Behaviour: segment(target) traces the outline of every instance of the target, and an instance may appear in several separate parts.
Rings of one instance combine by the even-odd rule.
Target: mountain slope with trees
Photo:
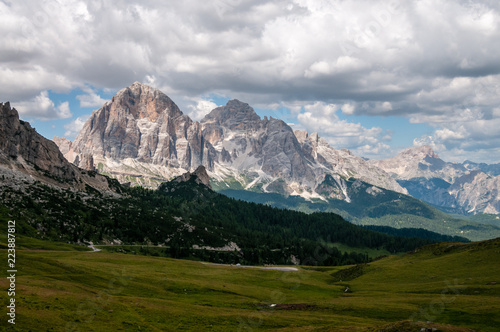
[[[314,265],[333,265],[358,263],[368,261],[367,255],[355,253],[343,253],[326,245],[335,242],[342,243],[351,247],[361,247],[385,249],[393,253],[407,251],[434,241],[412,238],[395,237],[367,230],[343,220],[340,216],[332,213],[320,213],[306,214],[301,212],[284,210],[263,205],[235,200],[214,192],[198,181],[194,173],[186,181],[165,183],[157,191],[140,187],[124,188],[121,196],[111,196],[98,191],[78,192],[37,183],[20,191],[7,187],[0,187],[1,204],[0,208],[2,220],[15,219],[20,233],[37,238],[75,243],[116,244],[148,244],[161,246],[165,255],[180,258],[195,258],[218,262],[254,264],[289,264],[294,261]]]

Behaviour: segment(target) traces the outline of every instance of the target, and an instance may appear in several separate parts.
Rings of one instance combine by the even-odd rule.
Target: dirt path
[[[268,270],[287,271],[299,271],[299,269],[294,267],[274,267],[254,266],[246,266],[238,265],[226,264],[222,264],[210,263],[202,262],[203,265],[207,265],[224,266],[228,267],[245,268],[264,269]]]

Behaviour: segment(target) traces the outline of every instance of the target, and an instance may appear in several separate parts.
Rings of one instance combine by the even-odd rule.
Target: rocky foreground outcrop
[[[68,162],[54,142],[47,139],[39,134],[31,127],[29,123],[20,120],[17,110],[8,103],[0,103],[0,166],[14,171],[23,173],[41,181],[63,187],[84,188],[86,184],[98,189],[109,189],[108,180],[103,176],[96,174],[89,175],[88,172],[84,172],[74,165]]]

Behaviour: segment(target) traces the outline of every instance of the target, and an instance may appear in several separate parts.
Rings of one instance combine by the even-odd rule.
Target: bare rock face
[[[457,178],[467,173],[467,171],[463,165],[443,161],[429,146],[422,146],[420,147],[414,147],[406,149],[396,156],[392,158],[381,160],[376,160],[370,161],[372,164],[384,170],[398,179],[405,180],[416,178],[424,178],[428,179],[437,177],[451,183]]]
[[[310,163],[312,161],[311,157],[304,154],[300,145],[291,128],[281,120],[271,118],[262,120],[248,104],[235,100],[230,100],[226,105],[215,109],[200,121],[203,130],[203,134],[221,156],[218,160],[219,169],[223,174],[229,172],[220,170],[221,166],[229,170],[231,174],[245,173],[248,179],[256,180],[252,185],[263,185],[265,190],[274,188],[273,192],[292,193],[294,189],[287,185],[283,186],[280,181],[295,183],[299,186],[304,185],[308,181],[315,182],[316,175]],[[312,189],[309,183],[307,183],[308,188]]]
[[[480,171],[472,171],[472,172],[457,179],[449,189],[449,194],[456,198],[457,205],[463,207],[467,212],[472,214],[481,213],[500,214],[500,176],[492,176]]]
[[[129,87],[121,90],[108,102],[104,106],[93,113],[65,155],[73,162],[78,161],[77,165],[86,168],[90,167],[89,159],[81,156],[93,156],[94,167],[104,171],[142,176],[145,169],[150,169],[148,176],[162,178],[168,178],[204,164],[209,170],[213,168],[215,156],[215,152],[213,148],[202,136],[200,125],[182,113],[175,103],[167,96],[158,90],[143,84],[136,82]],[[151,169],[150,165],[158,166]]]
[[[88,184],[99,189],[108,189],[108,181],[103,176],[90,176],[81,172],[81,170],[68,162],[53,141],[48,140],[39,134],[26,122],[20,120],[18,113],[15,109],[11,108],[9,103],[0,103],[0,162],[3,166],[29,175],[44,182],[54,184],[65,187],[69,186],[81,188]]]
[[[66,154],[71,150],[72,146],[72,142],[67,139],[64,137],[58,138],[60,137],[54,136],[52,139],[52,140],[59,148],[59,149],[64,156]]]
[[[186,182],[191,181],[189,180],[194,179],[195,183],[202,184],[211,189],[212,189],[209,176],[204,166],[200,165],[194,172],[187,172],[177,177],[170,181],[171,182],[175,183]]]

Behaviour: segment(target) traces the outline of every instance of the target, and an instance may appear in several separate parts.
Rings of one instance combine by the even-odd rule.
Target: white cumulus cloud
[[[75,138],[79,133],[83,127],[85,123],[90,116],[88,115],[84,115],[77,118],[64,126],[65,131],[64,136],[69,139],[71,140]]]
[[[366,128],[358,123],[353,123],[340,119],[337,114],[342,106],[333,104],[327,104],[320,102],[304,106],[303,111],[297,116],[300,126],[304,128],[310,133],[317,132],[331,144],[335,149],[348,148],[361,155],[372,157],[388,152],[390,148],[385,142],[391,140],[391,133],[384,130],[378,127]]]
[[[42,120],[61,119],[70,118],[72,115],[68,102],[64,102],[56,106],[52,100],[49,97],[48,91],[42,91],[39,95],[29,101],[19,102],[14,105],[19,112],[22,117],[32,117],[37,118]]]
[[[0,91],[2,100],[24,105],[24,113],[44,119],[67,117],[70,111],[63,106],[27,107],[45,91],[68,92],[85,86],[116,91],[136,81],[153,82],[156,87],[169,87],[169,92],[190,100],[217,93],[259,104],[284,104],[311,105],[317,103],[353,106],[340,107],[345,115],[398,116],[435,127],[443,141],[464,140],[462,149],[479,149],[484,156],[500,143],[495,134],[487,145],[477,128],[490,129],[483,121],[493,121],[499,117],[493,110],[500,104],[500,2],[485,0],[466,1],[334,0],[221,0],[201,2],[195,0],[173,1],[92,0],[44,1],[26,0],[20,1],[0,2],[0,31],[4,40],[0,45]],[[462,109],[476,110],[484,116],[464,125],[467,134],[457,131],[461,123],[447,125],[445,120],[459,117]],[[80,98],[81,106],[96,107],[104,100],[95,93],[87,93]],[[312,123],[323,115],[311,109],[309,120],[303,115],[302,121]],[[190,111],[197,117],[205,111],[195,103]],[[356,124],[345,123],[347,127],[356,128]],[[369,133],[366,137],[380,137]]]

